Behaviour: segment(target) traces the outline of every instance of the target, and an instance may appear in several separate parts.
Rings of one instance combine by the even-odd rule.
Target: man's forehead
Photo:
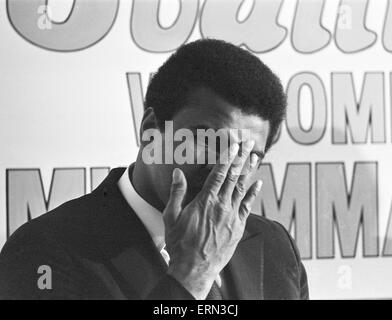
[[[258,115],[250,114],[243,110],[241,106],[237,106],[230,103],[208,88],[199,88],[191,93],[184,105],[174,117],[175,126],[177,129],[182,128],[186,128],[191,129],[194,133],[198,129],[212,129],[216,131],[220,130],[224,130],[228,132],[235,142],[245,141],[244,137],[257,140],[268,135],[269,129],[269,122],[264,120]],[[240,132],[245,130],[248,130],[248,137]]]
[[[178,123],[190,128],[191,127],[210,128],[215,129],[226,128],[231,126],[235,119],[235,113],[233,109],[226,105],[226,108],[222,108],[222,106],[214,105],[209,106],[204,104],[198,105],[188,105],[183,108],[178,112],[174,118]]]
[[[258,116],[251,116],[246,117],[238,117],[233,121],[225,120],[227,121],[217,120],[211,119],[206,117],[202,119],[197,119],[193,118],[189,123],[178,123],[179,126],[183,125],[194,132],[198,130],[212,130],[216,132],[218,131],[223,134],[227,134],[231,137],[235,139],[235,141],[240,140],[245,140],[242,138],[245,134],[256,135],[264,135],[268,134],[269,128],[269,122],[264,120]]]

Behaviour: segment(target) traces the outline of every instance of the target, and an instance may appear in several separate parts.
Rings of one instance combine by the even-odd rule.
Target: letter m
[[[40,169],[7,169],[6,174],[7,212],[7,237],[9,237],[16,229],[29,220],[35,218],[49,210],[50,210],[69,200],[85,194],[85,168],[64,168],[60,169],[54,169],[48,199],[46,199]]]
[[[302,258],[309,259],[312,257],[311,243],[312,236],[311,229],[311,163],[288,163],[285,172],[280,194],[278,194],[278,189],[276,186],[271,164],[263,164],[258,173],[263,181],[263,186],[254,203],[253,212],[260,213],[268,218],[280,222],[289,232],[295,223],[294,237]]]
[[[335,247],[334,243],[335,235],[334,230],[336,229],[342,257],[355,257],[360,230],[362,226],[363,256],[378,256],[378,224],[377,163],[373,162],[354,163],[353,177],[350,190],[348,190],[346,181],[345,168],[343,163],[320,163],[316,164],[316,204],[317,226],[317,254],[318,258],[331,258],[335,257]]]

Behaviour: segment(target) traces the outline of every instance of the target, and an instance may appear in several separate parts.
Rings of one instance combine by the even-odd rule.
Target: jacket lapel
[[[133,299],[144,299],[158,283],[161,278],[165,275],[167,268],[166,264],[156,248],[153,242],[149,243],[143,244],[135,244],[129,247],[116,256],[111,259],[111,262],[116,270],[119,272],[119,275],[122,279],[123,283],[125,283],[132,289],[128,289],[128,298]]]
[[[158,282],[165,273],[167,269],[166,263],[158,251],[146,228],[142,222],[126,201],[118,187],[117,183],[126,168],[117,168],[110,171],[109,175],[93,193],[97,200],[101,205],[100,210],[99,220],[95,221],[95,229],[98,234],[99,238],[98,244],[101,255],[105,257],[105,266],[109,271],[114,280],[120,288],[125,298],[132,299],[143,299]]]
[[[226,267],[232,279],[237,295],[236,299],[245,300],[258,300],[264,298],[263,293],[264,260],[264,243],[262,233],[252,234],[245,232],[243,238],[239,243],[235,252],[232,258]]]

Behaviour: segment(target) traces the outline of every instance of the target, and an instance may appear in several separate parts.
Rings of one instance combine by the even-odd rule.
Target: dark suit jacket
[[[143,224],[132,210],[117,187],[117,182],[126,168],[117,168],[112,170],[99,187],[90,194],[65,203],[57,208],[21,226],[7,241],[0,255],[0,298],[7,299],[195,299],[178,281],[166,274],[167,266],[154,244]],[[251,213],[248,219],[244,235],[230,261],[222,271],[221,276],[227,292],[226,299],[308,299],[308,290],[306,274],[295,245],[290,236],[281,225]],[[51,267],[51,282],[44,282],[52,289],[40,289],[38,285],[40,277],[50,275],[38,273],[38,269],[42,264]]]

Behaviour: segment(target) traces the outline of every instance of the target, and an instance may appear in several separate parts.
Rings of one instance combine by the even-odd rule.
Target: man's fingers
[[[254,201],[258,193],[261,189],[262,185],[262,181],[258,180],[250,187],[242,201],[240,206],[239,209],[239,217],[241,221],[245,221],[250,213],[251,208]]]
[[[182,204],[186,194],[187,188],[187,184],[185,176],[180,168],[176,168],[173,170],[173,174],[169,200],[164,211],[163,217],[165,221],[168,225],[173,225],[176,221],[178,217],[182,210]]]
[[[236,157],[238,153],[239,147],[239,143],[233,143],[230,147],[225,155],[224,159],[215,164],[213,168],[209,174],[203,186],[203,192],[210,191],[216,193],[218,193],[220,189],[226,178],[227,173],[233,161]]]
[[[236,185],[235,186],[232,197],[232,203],[233,207],[238,207],[241,201],[244,197],[247,191],[247,188],[248,182],[251,176],[255,171],[257,167],[258,160],[258,156],[256,154],[252,153],[249,158],[249,171],[245,173],[247,174],[242,174],[239,178]]]
[[[252,140],[248,140],[243,142],[241,148],[241,154],[238,154],[231,165],[229,169],[225,180],[220,190],[220,194],[225,198],[232,199],[233,192],[238,180],[240,176],[244,165],[248,157],[254,146],[255,142]]]

